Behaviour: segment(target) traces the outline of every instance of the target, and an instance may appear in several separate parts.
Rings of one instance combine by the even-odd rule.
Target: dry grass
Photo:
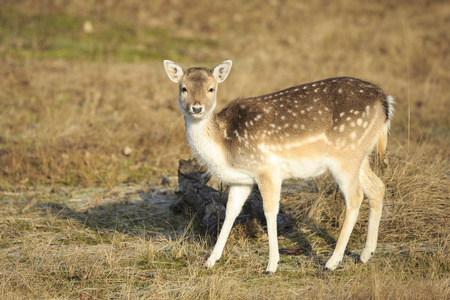
[[[449,224],[449,124],[450,6],[446,1],[379,1],[368,3],[352,1],[301,3],[293,0],[200,2],[194,6],[188,1],[92,1],[18,1],[0,4],[0,297],[6,299],[41,298],[208,298],[212,299],[245,298],[271,299],[302,298],[445,299],[450,293]],[[164,215],[174,190],[161,191],[157,183],[162,174],[175,174],[178,159],[191,156],[176,102],[176,88],[167,78],[162,67],[162,59],[171,59],[187,66],[202,65],[211,67],[226,59],[234,60],[233,72],[219,89],[220,106],[237,97],[252,96],[327,77],[349,75],[376,83],[397,99],[397,106],[388,148],[389,167],[377,171],[388,186],[380,232],[380,248],[367,266],[352,262],[363,246],[367,224],[367,203],[363,207],[348,248],[351,253],[337,272],[323,273],[322,266],[332,251],[343,217],[344,203],[328,177],[319,179],[302,192],[287,187],[283,193],[283,204],[294,211],[298,224],[293,233],[279,239],[282,248],[303,250],[302,256],[283,255],[279,272],[272,276],[262,274],[267,258],[266,240],[251,240],[236,233],[227,246],[223,259],[213,271],[200,269],[211,249],[208,241],[197,235],[182,216]],[[83,32],[83,22],[92,21],[94,32]],[[123,153],[126,146],[132,149],[130,156]]]

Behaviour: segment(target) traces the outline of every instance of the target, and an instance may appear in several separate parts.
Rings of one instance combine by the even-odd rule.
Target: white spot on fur
[[[357,120],[357,125],[360,126],[361,126],[362,122],[362,120],[363,119],[359,118]]]
[[[342,112],[338,115],[342,118],[345,114],[345,112]]]
[[[237,138],[238,138],[238,141],[240,144],[241,140],[241,139],[237,130],[234,131],[234,132]]]
[[[290,144],[286,144],[284,147],[285,149],[296,148],[302,146],[302,145],[316,142],[322,140],[328,143],[328,140],[325,134],[323,133],[321,134],[316,136],[310,137],[301,141],[295,142]]]
[[[343,132],[345,129],[345,125],[342,124],[339,128],[339,132]]]
[[[356,140],[356,132],[353,131],[350,135],[350,138],[354,140],[355,138]]]

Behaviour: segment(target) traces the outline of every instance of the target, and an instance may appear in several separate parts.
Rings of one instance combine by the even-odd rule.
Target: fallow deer
[[[251,190],[253,185],[257,184],[262,195],[269,240],[269,260],[266,272],[275,272],[279,261],[277,230],[277,219],[282,181],[288,178],[312,178],[329,171],[337,182],[345,198],[346,208],[345,219],[334,252],[324,267],[334,271],[343,258],[344,252],[358,215],[364,193],[371,203],[366,244],[359,258],[365,264],[375,252],[385,187],[383,183],[370,168],[369,157],[375,147],[380,157],[385,152],[388,133],[393,112],[394,99],[375,85],[355,78],[344,77],[327,79],[288,88],[274,93],[252,98],[233,100],[216,115],[215,110],[218,84],[227,78],[232,65],[230,60],[225,61],[210,70],[206,68],[194,68],[184,69],[173,61],[164,60],[164,67],[170,79],[179,85],[178,105],[184,116],[188,142],[196,155],[221,181],[230,185],[226,214],[222,229],[211,255],[205,265],[210,269],[221,256],[232,226]]]

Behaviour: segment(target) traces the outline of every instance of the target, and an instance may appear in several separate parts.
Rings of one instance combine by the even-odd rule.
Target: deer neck
[[[195,120],[185,115],[185,123],[188,142],[198,158],[210,168],[214,169],[225,163],[225,152],[223,138],[220,133],[218,121],[216,114],[213,112],[201,120]],[[224,159],[218,159],[220,157]]]

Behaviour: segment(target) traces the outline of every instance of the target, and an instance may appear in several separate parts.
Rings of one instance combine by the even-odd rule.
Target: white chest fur
[[[222,181],[231,184],[255,184],[254,176],[246,171],[233,168],[228,165],[226,158],[225,149],[215,141],[213,134],[215,134],[214,130],[208,127],[208,120],[193,121],[189,119],[186,119],[186,129],[188,141],[191,147],[197,156],[210,170],[214,174]]]

